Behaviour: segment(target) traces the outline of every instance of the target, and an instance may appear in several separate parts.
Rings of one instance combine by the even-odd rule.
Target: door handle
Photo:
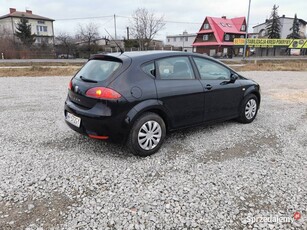
[[[205,89],[210,90],[212,89],[212,86],[209,84],[208,83],[205,87]]]

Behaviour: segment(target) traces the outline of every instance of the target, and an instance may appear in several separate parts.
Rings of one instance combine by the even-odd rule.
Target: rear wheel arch
[[[137,113],[135,115],[131,120],[130,125],[131,128],[135,122],[139,117],[143,116],[143,114],[148,113],[153,113],[161,117],[165,124],[166,128],[167,131],[169,128],[170,121],[168,116],[167,116],[166,112],[161,109],[161,108],[156,107],[152,107],[150,108],[145,108]]]
[[[165,124],[167,129],[171,127],[171,122],[167,113],[159,101],[155,99],[150,99],[152,100],[147,100],[140,103],[136,105],[127,113],[126,117],[125,122],[128,127],[132,127],[135,121],[146,112],[151,112],[156,114],[160,116],[163,120]]]

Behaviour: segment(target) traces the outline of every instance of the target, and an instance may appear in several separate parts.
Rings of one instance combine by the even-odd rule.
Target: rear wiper
[[[80,79],[86,82],[98,83],[97,82],[97,81],[85,78],[82,76],[80,76]]]

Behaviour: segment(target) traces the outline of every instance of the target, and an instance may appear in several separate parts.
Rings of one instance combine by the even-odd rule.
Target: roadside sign
[[[301,49],[302,48],[307,48],[307,39],[270,39],[252,38],[248,38],[247,41],[247,45],[251,47],[274,47],[281,46],[291,48]],[[234,41],[234,45],[237,46],[243,46],[245,42],[245,39],[243,38],[235,38]]]

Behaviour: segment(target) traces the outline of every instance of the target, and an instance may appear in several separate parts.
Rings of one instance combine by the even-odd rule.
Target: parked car
[[[73,77],[69,84],[68,95],[65,104],[65,119],[70,128],[80,133],[96,139],[118,141],[126,143],[133,154],[141,156],[148,156],[158,151],[162,144],[167,132],[183,128],[209,123],[223,121],[236,118],[243,123],[250,123],[255,119],[260,103],[260,86],[255,82],[245,78],[217,60],[198,54],[182,52],[153,51],[155,52],[134,52],[93,55],[79,72]]]
[[[60,59],[74,59],[75,57],[73,55],[69,54],[59,54],[58,57]]]

